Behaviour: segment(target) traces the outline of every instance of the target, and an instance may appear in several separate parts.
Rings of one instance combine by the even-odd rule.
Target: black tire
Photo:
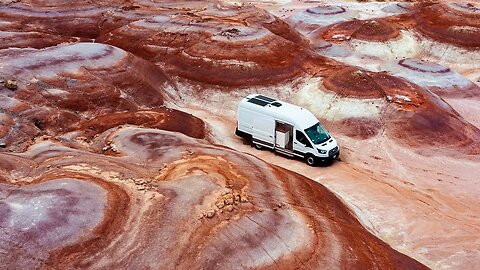
[[[263,146],[256,143],[253,143],[254,147],[258,150],[263,150]]]
[[[316,157],[310,154],[308,154],[305,158],[305,160],[306,164],[310,166],[314,166],[317,165],[318,161]]]

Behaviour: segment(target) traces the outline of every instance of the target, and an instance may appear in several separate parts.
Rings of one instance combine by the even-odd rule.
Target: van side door
[[[293,148],[295,154],[300,155],[304,157],[306,153],[311,152],[312,152],[313,148],[312,144],[310,142],[302,131],[295,129],[295,135]]]
[[[253,130],[252,139],[254,143],[258,143],[265,146],[272,148],[274,147],[274,139],[275,125],[275,121],[272,117],[259,116],[255,116],[253,120]]]

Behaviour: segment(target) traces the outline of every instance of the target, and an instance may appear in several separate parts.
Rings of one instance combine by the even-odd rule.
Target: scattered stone
[[[226,204],[222,201],[216,203],[217,208],[222,209],[225,205]]]
[[[221,213],[226,212],[230,212],[236,209],[235,205],[238,205],[243,202],[248,202],[247,196],[243,193],[235,192],[232,190],[227,191],[221,192],[220,196],[219,196],[214,204],[216,207],[217,211]]]
[[[206,215],[207,218],[213,218],[215,215],[216,211],[215,210],[211,210],[207,212]]]
[[[118,152],[118,149],[117,149],[115,144],[112,143],[111,146],[111,150],[114,152]]]
[[[166,168],[167,170],[167,166],[168,167],[166,163],[163,163],[159,170],[159,172],[161,172],[165,170]]]
[[[16,90],[17,88],[17,82],[14,80],[7,80],[4,84],[6,88],[7,88],[11,90]]]
[[[240,30],[236,28],[229,28],[231,29],[224,30],[219,33],[220,36],[223,36],[228,38],[229,39],[233,37],[238,36],[240,34]]]
[[[233,205],[234,203],[234,201],[233,196],[231,197],[229,197],[224,200],[226,201],[224,201],[226,205]]]
[[[137,9],[141,8],[141,6],[135,5],[129,5],[127,6],[122,6],[121,9],[125,11],[128,11]]]
[[[353,72],[353,75],[359,77],[360,77],[364,74],[363,73],[361,70],[357,70]]]
[[[348,38],[348,37],[342,34],[336,34],[332,36],[332,40],[333,39],[341,41],[349,39]]]
[[[225,211],[232,212],[234,210],[234,206],[232,205],[228,205],[224,207]]]
[[[105,146],[102,148],[102,152],[103,150],[104,152],[110,150],[113,152],[118,153],[118,150],[115,144],[111,141],[107,141]]]
[[[249,202],[248,198],[246,194],[241,194],[240,197],[240,201],[241,203],[245,203]]]

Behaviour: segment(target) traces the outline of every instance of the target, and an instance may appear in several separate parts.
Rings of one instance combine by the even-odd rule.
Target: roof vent
[[[281,107],[282,105],[282,104],[278,102],[275,102],[271,103],[271,105],[277,107]]]

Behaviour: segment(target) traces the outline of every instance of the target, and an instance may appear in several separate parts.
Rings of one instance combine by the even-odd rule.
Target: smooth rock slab
[[[39,267],[48,257],[50,251],[79,240],[81,236],[86,234],[102,221],[106,199],[106,191],[100,187],[90,182],[67,178],[48,181],[38,184],[19,187],[0,183],[0,259],[4,266],[8,265],[12,268],[24,268]]]

